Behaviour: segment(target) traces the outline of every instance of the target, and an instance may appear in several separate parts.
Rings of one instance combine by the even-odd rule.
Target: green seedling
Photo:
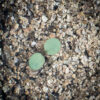
[[[45,59],[43,55],[40,53],[36,53],[32,55],[29,59],[29,64],[30,68],[34,70],[38,70],[42,68],[44,63],[45,63]]]
[[[44,49],[48,55],[54,55],[60,51],[61,44],[59,40],[56,38],[52,38],[48,40],[47,40],[44,45]]]

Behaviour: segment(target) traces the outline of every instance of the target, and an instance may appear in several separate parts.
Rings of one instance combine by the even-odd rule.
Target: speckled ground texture
[[[0,100],[100,100],[100,0],[0,0]],[[61,49],[59,53],[53,56],[49,56],[45,54],[43,49],[43,45],[47,39],[51,38],[55,37],[59,39],[61,43]],[[42,53],[45,57],[46,61],[42,69],[38,71],[34,71],[29,68],[28,61],[29,57],[36,52]]]

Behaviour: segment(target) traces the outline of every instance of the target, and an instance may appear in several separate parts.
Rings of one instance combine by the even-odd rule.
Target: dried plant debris
[[[100,100],[100,41],[100,0],[0,0],[0,59],[0,99],[3,100],[15,100],[13,99],[20,100],[50,100],[67,100],[65,99],[72,100]],[[44,53],[43,46],[47,40],[51,38],[55,38],[59,39],[61,43],[61,47],[59,52],[54,55],[50,56]],[[28,60],[31,56],[38,52],[42,53],[45,58],[45,62],[41,70],[33,71],[29,66]]]

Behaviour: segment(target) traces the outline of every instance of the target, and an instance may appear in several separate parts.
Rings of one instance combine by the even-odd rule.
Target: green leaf
[[[60,51],[61,45],[60,41],[56,38],[52,38],[48,40],[47,40],[44,45],[44,49],[48,55],[54,55]]]
[[[29,59],[29,64],[30,68],[34,70],[38,70],[43,67],[44,62],[45,64],[45,59],[43,55],[40,53],[36,53],[32,55]]]

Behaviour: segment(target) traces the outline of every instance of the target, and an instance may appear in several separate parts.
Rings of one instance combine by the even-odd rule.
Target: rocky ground
[[[100,100],[100,0],[0,0],[0,100]],[[55,37],[59,39],[62,45],[60,52],[56,55],[52,56],[45,55],[46,62],[41,70],[35,71],[31,70],[28,64],[28,60],[31,55],[37,52],[44,54],[43,45],[47,39],[51,38]]]

